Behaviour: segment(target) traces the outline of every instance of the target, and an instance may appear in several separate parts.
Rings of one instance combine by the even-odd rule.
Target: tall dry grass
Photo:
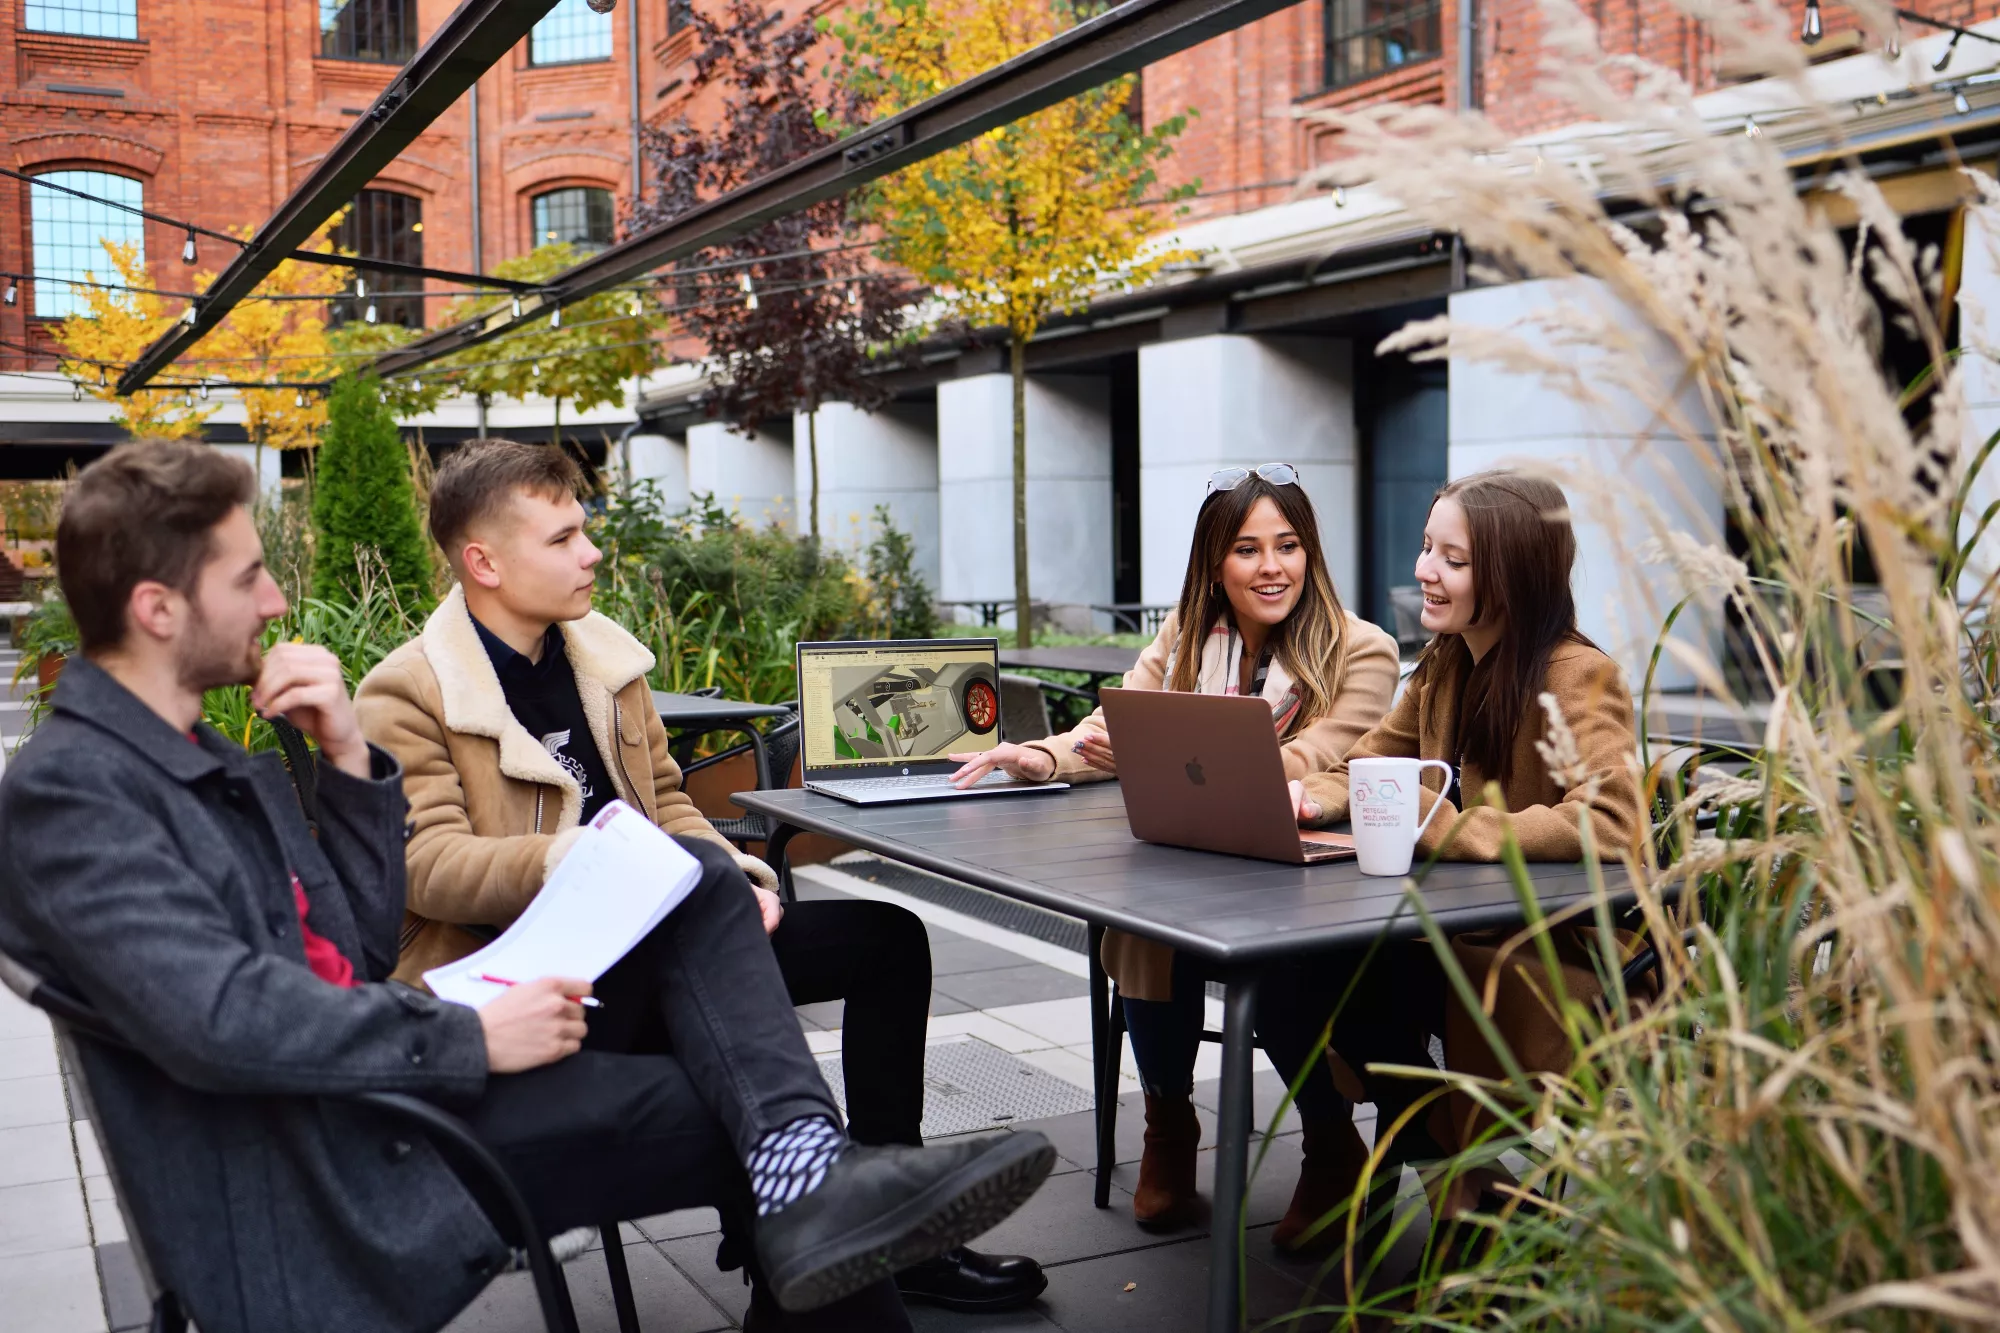
[[[1784,134],[1706,123],[1677,76],[1630,57],[1605,55],[1577,9],[1548,2],[1549,83],[1586,118],[1619,128],[1579,147],[1516,147],[1486,122],[1424,107],[1336,116],[1353,155],[1333,169],[1347,185],[1363,180],[1469,246],[1479,274],[1573,280],[1528,328],[1498,332],[1429,321],[1390,338],[1388,349],[1498,364],[1631,420],[1623,465],[1561,474],[1579,517],[1612,526],[1660,562],[1634,579],[1634,605],[1653,597],[1656,620],[1733,614],[1746,672],[1728,676],[1680,639],[1663,644],[1760,737],[1689,792],[1662,782],[1658,838],[1608,864],[1590,926],[1642,923],[1666,956],[1658,999],[1627,997],[1614,970],[1609,1007],[1549,996],[1577,1051],[1567,1076],[1516,1074],[1490,1084],[1439,1077],[1486,1102],[1501,1127],[1454,1167],[1506,1157],[1523,1186],[1483,1219],[1470,1266],[1446,1264],[1437,1238],[1413,1287],[1384,1298],[1398,1323],[1446,1328],[1930,1329],[2000,1325],[2000,655],[1992,616],[1997,540],[1979,528],[1964,392],[1976,351],[1961,360],[1939,321],[1954,258],[1910,245],[1879,189],[1850,162],[1823,180],[1860,221],[1845,237],[1794,180],[1778,141],[1805,125],[1839,142],[1847,108],[1818,109],[1808,91],[1795,14],[1755,0],[1677,0],[1729,52],[1755,59],[1795,92]],[[1672,447],[1694,457],[1741,530],[1735,552],[1645,469],[1648,452]],[[1916,386],[1893,383],[1880,367],[1883,321],[1922,342],[1934,369]],[[1980,175],[1967,236],[2000,235],[2000,189]],[[1630,915],[1609,905],[1628,890],[1639,903]],[[1630,200],[1621,222],[1600,200]]]

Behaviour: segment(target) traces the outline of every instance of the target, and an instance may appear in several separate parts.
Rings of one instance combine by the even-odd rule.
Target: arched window
[[[614,237],[613,201],[609,190],[587,187],[574,187],[550,191],[532,199],[533,245],[538,245],[566,241],[582,252],[595,253],[609,247]]]
[[[558,0],[557,4],[530,30],[529,55],[531,65],[563,64],[611,59],[612,53],[613,14],[593,12],[583,0]]]
[[[321,54],[325,57],[401,65],[407,63],[417,48],[417,14],[415,0],[318,0],[320,28],[322,37]]]
[[[29,30],[96,37],[136,40],[136,0],[26,0],[23,13],[23,27]]]
[[[113,206],[144,207],[143,184],[135,179],[92,170],[66,170],[39,174],[30,186],[30,219],[34,275],[33,313],[40,318],[62,318],[87,310],[79,289],[63,279],[117,282],[117,275],[103,242],[136,245],[141,261],[144,257],[143,221],[138,215]],[[66,187],[94,197],[88,200],[56,189],[40,188],[43,183]]]
[[[361,191],[331,236],[336,246],[363,259],[374,259],[419,266],[423,264],[422,201],[415,196],[374,189]],[[332,303],[332,324],[364,319],[371,301],[377,309],[377,321],[421,329],[425,323],[422,297],[397,294],[421,292],[423,284],[421,278],[369,269],[357,269],[348,290],[354,292],[353,279],[367,282],[367,298],[352,296]]]

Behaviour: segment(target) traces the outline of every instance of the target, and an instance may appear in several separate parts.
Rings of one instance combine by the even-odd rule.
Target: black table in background
[[[861,807],[801,789],[739,793],[731,799],[774,823],[766,857],[790,883],[784,847],[799,832],[822,833],[917,867],[1088,922],[1094,1048],[1100,1055],[1096,1090],[1100,1112],[1118,1090],[1106,1086],[1109,989],[1097,949],[1105,928],[1118,928],[1209,959],[1226,988],[1208,1327],[1215,1333],[1238,1328],[1236,1227],[1246,1186],[1248,1137],[1252,1131],[1251,1080],[1255,986],[1258,965],[1299,953],[1368,943],[1386,930],[1391,937],[1416,936],[1422,929],[1405,906],[1401,879],[1363,876],[1353,863],[1309,868],[1141,843],[1130,835],[1119,785],[1109,781],[1052,792]],[[1504,866],[1456,863],[1434,866],[1422,889],[1425,907],[1450,931],[1519,924],[1523,914]],[[1576,865],[1531,865],[1536,896],[1546,912],[1589,896],[1588,873]],[[1109,1163],[1098,1162],[1098,1206],[1104,1206]]]
[[[1106,645],[1086,646],[1057,646],[1025,649],[1001,647],[997,656],[1002,669],[1022,668],[1078,672],[1091,677],[1090,688],[1094,691],[1102,687],[1106,680],[1120,680],[1137,662],[1140,650]]]
[[[768,757],[762,734],[754,724],[759,719],[791,716],[791,708],[703,695],[686,694],[654,690],[652,696],[663,723],[668,729],[681,729],[687,738],[714,731],[733,732],[745,736],[752,748],[759,790],[773,786]],[[677,761],[685,767],[687,760],[677,756]]]

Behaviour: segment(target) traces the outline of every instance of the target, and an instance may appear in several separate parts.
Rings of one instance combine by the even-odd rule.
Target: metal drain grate
[[[1018,901],[892,861],[869,857],[842,858],[833,862],[836,869],[979,920],[1082,954],[1088,940],[1084,921]]]
[[[967,1037],[943,1039],[927,1045],[925,1063],[925,1105],[921,1131],[926,1139],[998,1129],[1008,1125],[1089,1110],[1095,1102],[1090,1092],[985,1042]],[[840,1055],[820,1057],[819,1066],[844,1113],[846,1100]]]

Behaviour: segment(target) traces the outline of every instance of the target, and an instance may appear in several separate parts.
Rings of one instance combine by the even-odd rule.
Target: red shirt
[[[307,924],[308,902],[304,889],[294,873],[290,879],[299,920],[306,960],[311,971],[323,980],[341,988],[350,988],[356,985],[353,969],[350,962],[333,943],[315,932]]]

